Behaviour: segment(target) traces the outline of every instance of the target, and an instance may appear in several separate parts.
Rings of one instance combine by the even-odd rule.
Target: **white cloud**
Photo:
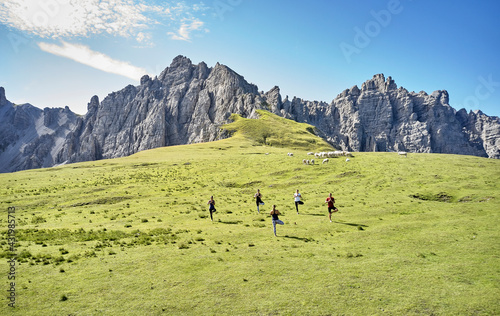
[[[104,32],[113,35],[128,36],[134,34],[139,30],[146,28],[149,20],[143,13],[155,7],[135,6],[131,1],[123,0],[110,0],[106,1],[92,0],[4,0],[0,5],[0,22],[29,33],[44,38],[56,38],[78,36],[87,36]]]
[[[168,35],[172,36],[171,37],[171,39],[189,41],[190,39],[190,33],[193,31],[200,29],[204,25],[203,21],[195,20],[190,23],[183,23],[178,30],[177,33],[172,32],[168,32]]]
[[[94,68],[110,73],[116,74],[130,78],[134,80],[139,81],[141,77],[147,73],[145,69],[134,66],[128,62],[116,60],[102,53],[91,50],[88,46],[68,43],[63,41],[61,46],[43,42],[37,43],[41,50],[56,55],[71,59],[75,61]]]
[[[182,22],[178,35],[179,39],[189,40],[189,33],[204,24],[194,18],[193,13],[208,9],[202,4],[187,5],[182,2],[166,1],[149,4],[145,1],[131,0],[0,0],[0,23],[38,37],[45,38],[59,39],[75,37],[87,37],[98,34],[106,34],[124,37],[131,37],[141,42],[151,39],[151,34],[146,33],[156,27],[161,26],[170,28],[177,27]],[[195,19],[191,24],[187,24],[182,21]]]

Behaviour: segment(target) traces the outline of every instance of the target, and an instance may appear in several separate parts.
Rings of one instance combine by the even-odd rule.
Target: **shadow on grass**
[[[303,215],[314,216],[327,216],[327,214],[305,214]]]
[[[301,237],[285,235],[283,236],[278,235],[277,237],[289,238],[290,239],[300,240],[306,242],[312,241],[312,239],[311,238]]]
[[[362,224],[348,223],[336,221],[333,221],[334,223],[346,225],[357,227],[359,228],[360,227],[369,227],[369,226]]]
[[[244,222],[242,221],[227,221],[219,220],[220,223],[227,224],[240,224]]]

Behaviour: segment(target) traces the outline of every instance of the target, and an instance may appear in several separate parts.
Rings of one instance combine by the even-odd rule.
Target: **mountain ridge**
[[[57,164],[56,154],[61,148],[68,134],[75,126],[78,116],[67,107],[63,108],[51,108],[40,109],[28,103],[20,105],[15,105],[6,99],[4,87],[0,87],[0,172],[6,172],[45,167],[52,166]]]
[[[6,99],[4,88],[0,89],[0,113],[13,112],[0,117],[5,128],[0,130],[0,160],[2,164],[0,172],[8,172],[41,167],[49,167],[56,164],[121,157],[144,150],[158,147],[212,141],[228,136],[219,127],[229,122],[230,115],[235,113],[247,118],[257,118],[256,110],[266,110],[285,118],[315,126],[319,133],[331,144],[348,151],[400,151],[463,154],[494,158],[500,158],[500,118],[490,117],[479,111],[456,110],[449,105],[449,96],[447,90],[437,90],[431,94],[410,92],[402,87],[398,87],[392,78],[379,74],[364,82],[360,88],[356,85],[339,93],[330,103],[319,101],[308,101],[295,97],[290,100],[287,95],[283,100],[278,85],[266,92],[259,92],[257,86],[248,82],[240,75],[227,66],[218,63],[213,67],[209,67],[203,62],[195,65],[186,56],[177,56],[167,68],[154,78],[147,75],[142,77],[138,86],[129,85],[118,91],[110,93],[101,102],[97,96],[91,97],[86,115],[81,118],[67,109],[45,109],[36,115],[38,121],[45,120],[62,123],[44,132],[28,132],[29,127],[37,124]],[[15,124],[20,124],[16,136],[12,136]],[[27,138],[21,135],[33,135]]]

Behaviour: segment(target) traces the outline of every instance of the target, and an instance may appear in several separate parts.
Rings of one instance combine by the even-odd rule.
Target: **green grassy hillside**
[[[429,154],[409,154],[407,158],[391,153],[357,153],[347,162],[343,158],[330,159],[330,164],[302,165],[307,152],[327,149],[329,145],[309,134],[307,125],[296,124],[262,112],[263,120],[238,119],[228,127],[236,136],[218,142],[161,148],[142,152],[126,158],[83,163],[0,175],[0,231],[2,235],[0,267],[4,294],[0,308],[0,314],[25,315],[319,315],[492,315],[500,313],[500,261],[499,257],[500,161],[468,156]],[[15,207],[15,280],[16,308],[8,307],[10,257],[7,207]],[[269,209],[275,203],[286,225],[278,226],[278,238],[273,235]],[[329,222],[324,201],[330,191],[334,194],[339,210]],[[298,216],[294,209],[293,194],[298,188],[305,201]],[[258,188],[267,204],[257,213],[253,196]],[[213,223],[209,218],[207,202],[213,194],[217,208]],[[291,139],[298,140],[292,147],[281,147]],[[271,134],[284,128],[283,122],[290,133]]]
[[[241,137],[255,145],[265,145],[279,147],[284,147],[292,149],[302,149],[313,148],[319,151],[323,151],[332,150],[332,146],[319,137],[315,136],[315,127],[304,123],[299,123],[285,119],[266,111],[260,110],[256,110],[259,115],[259,120],[242,118],[239,114],[234,114],[231,116],[233,123],[225,125],[223,128],[233,134],[237,137]]]

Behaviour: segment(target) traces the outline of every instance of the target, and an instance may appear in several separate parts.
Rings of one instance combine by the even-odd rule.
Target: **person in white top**
[[[301,194],[300,194],[298,189],[297,189],[295,194],[294,195],[295,205],[297,213],[298,214],[299,214],[298,205],[301,204],[301,205],[304,204],[301,200]]]

